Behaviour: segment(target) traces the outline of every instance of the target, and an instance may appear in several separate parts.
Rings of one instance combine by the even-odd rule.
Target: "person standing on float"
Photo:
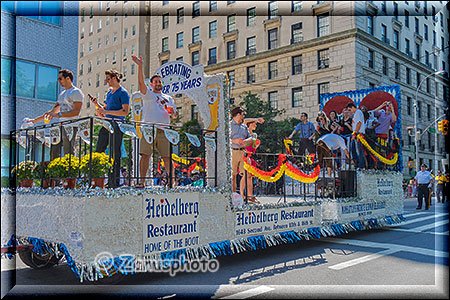
[[[156,74],[151,77],[150,81],[151,89],[147,87],[144,80],[143,63],[143,59],[141,55],[138,59],[137,55],[132,55],[132,59],[138,66],[138,74],[139,90],[143,96],[143,108],[142,121],[152,123],[165,124],[170,125],[170,119],[176,119],[178,116],[178,112],[174,101],[172,97],[161,92],[163,88],[161,81],[161,76]],[[139,181],[135,186],[142,189],[145,185],[145,179],[150,163],[150,158],[153,153],[153,143],[162,159],[163,159],[166,170],[169,174],[170,158],[170,144],[161,128],[155,128],[156,132],[156,136],[152,144],[149,144],[143,136],[140,140],[139,154],[141,155],[139,166],[140,174],[141,177]],[[175,172],[174,164],[172,164],[171,176],[174,176]]]
[[[60,118],[60,121],[70,120],[76,118],[79,114],[82,107],[84,96],[83,92],[80,89],[73,85],[73,74],[70,70],[62,69],[58,72],[58,82],[64,89],[59,95],[56,103],[52,109],[40,116],[28,121],[34,124],[41,121],[47,123],[54,118]],[[64,154],[74,153],[73,144],[75,139],[73,138],[70,142],[63,126],[61,139],[63,146]],[[61,156],[61,142],[55,145],[51,145],[50,156],[51,160]],[[76,132],[76,128],[74,128],[73,136]]]
[[[123,121],[129,112],[129,104],[130,98],[126,89],[121,86],[120,82],[123,75],[115,70],[105,70],[105,79],[110,87],[106,97],[105,106],[99,104],[96,98],[91,98],[97,109],[96,114],[99,116],[112,119],[111,124],[114,130],[112,137],[112,144],[109,145],[113,160],[113,177],[108,182],[109,187],[114,188],[120,186],[120,174],[121,152],[121,147],[123,138],[123,134],[117,123]],[[109,131],[103,126],[98,133],[98,140],[95,152],[105,152],[109,142]]]

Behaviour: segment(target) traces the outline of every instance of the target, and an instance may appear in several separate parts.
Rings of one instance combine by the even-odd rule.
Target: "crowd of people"
[[[350,101],[340,112],[333,110],[327,115],[324,111],[319,112],[316,119],[317,125],[308,120],[308,114],[304,112],[300,114],[300,121],[286,139],[292,139],[297,136],[299,140],[296,155],[305,156],[311,154],[317,154],[317,159],[320,166],[325,166],[328,176],[331,176],[333,168],[347,169],[352,165],[359,170],[376,168],[381,169],[392,168],[374,157],[357,138],[358,133],[362,133],[365,139],[381,156],[386,157],[399,149],[398,140],[394,133],[393,128],[397,118],[392,102],[386,101],[371,111],[364,106],[358,107]],[[257,123],[264,123],[262,118],[246,119],[244,111],[241,107],[235,107],[231,112],[232,119],[230,123],[231,135],[233,192],[237,192],[237,177],[241,175],[239,191],[242,197],[250,202],[257,203],[259,202],[253,194],[253,182],[251,174],[244,175],[244,151],[256,152],[256,147],[247,145],[257,140],[254,132]],[[254,160],[250,159],[248,164],[254,164]]]
[[[308,116],[305,112],[300,115],[300,121],[287,139],[292,139],[298,132],[299,144],[297,155],[305,155],[317,152],[319,163],[325,163],[329,175],[332,168],[332,160],[323,158],[339,155],[342,159],[336,164],[344,168],[346,161],[350,162],[358,169],[369,169],[373,168],[382,169],[388,168],[385,163],[379,161],[370,155],[370,153],[356,138],[357,134],[361,133],[370,144],[374,145],[375,150],[384,157],[393,151],[398,150],[399,146],[393,130],[393,126],[397,119],[391,102],[386,101],[372,111],[370,111],[364,106],[357,108],[354,103],[349,103],[340,113],[334,110],[330,111],[328,117],[325,112],[321,111],[316,118],[317,126],[308,120]]]

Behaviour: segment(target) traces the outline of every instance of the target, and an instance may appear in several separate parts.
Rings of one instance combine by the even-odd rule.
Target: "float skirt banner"
[[[144,198],[143,221],[143,251],[144,255],[151,253],[170,251],[198,245],[200,237],[199,227],[200,211],[198,194],[180,194],[178,195],[156,195]]]
[[[296,206],[284,208],[243,211],[239,211],[235,212],[235,232],[236,238],[255,235],[261,235],[283,231],[298,230],[320,226],[321,220],[321,211],[319,206]]]

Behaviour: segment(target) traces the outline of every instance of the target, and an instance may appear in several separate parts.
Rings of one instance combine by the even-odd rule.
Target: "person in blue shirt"
[[[113,176],[109,182],[109,187],[114,188],[119,186],[120,176],[121,149],[123,134],[117,123],[123,121],[129,112],[129,107],[130,97],[126,89],[121,86],[120,81],[123,75],[115,70],[105,70],[105,79],[110,87],[106,97],[105,105],[100,105],[94,97],[93,101],[97,109],[96,114],[101,117],[105,117],[111,119],[111,124],[114,130],[112,137],[112,145],[110,145],[110,150],[114,161],[113,168]],[[110,140],[109,138],[110,134],[106,128],[102,127],[99,132],[96,148],[95,152],[105,152]]]
[[[417,198],[418,196],[418,205],[416,209],[421,209],[422,207],[423,199],[425,199],[425,210],[428,210],[430,206],[431,202],[430,200],[428,188],[431,187],[433,182],[433,178],[430,171],[427,170],[427,166],[426,164],[422,164],[421,166],[421,170],[416,174],[415,179],[417,183],[418,189]]]
[[[313,123],[308,120],[308,114],[304,112],[300,116],[300,121],[295,128],[288,138],[288,139],[292,139],[297,132],[299,133],[300,142],[299,146],[298,155],[305,155],[305,151],[308,150],[308,153],[311,154],[316,152],[316,149],[313,140],[316,131]]]

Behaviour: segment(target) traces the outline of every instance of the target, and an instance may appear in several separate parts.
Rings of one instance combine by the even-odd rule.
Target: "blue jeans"
[[[361,143],[359,142],[356,139],[351,141],[351,156],[353,160],[355,163],[355,167],[360,168],[365,168],[365,164],[364,151],[363,151]]]

